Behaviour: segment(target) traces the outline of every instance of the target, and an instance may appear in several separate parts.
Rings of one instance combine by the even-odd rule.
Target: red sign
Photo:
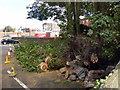
[[[47,34],[35,34],[35,37],[43,38],[47,37]]]

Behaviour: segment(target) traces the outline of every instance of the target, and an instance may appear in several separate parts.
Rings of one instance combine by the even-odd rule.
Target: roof
[[[87,18],[84,19],[80,19],[80,23],[78,24],[84,24],[82,25],[90,26],[91,22],[92,21]]]

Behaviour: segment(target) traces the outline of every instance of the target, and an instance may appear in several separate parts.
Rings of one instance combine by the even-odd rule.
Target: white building
[[[59,36],[60,28],[57,24],[53,23],[44,23],[43,26],[43,32],[50,33],[50,37],[52,37]]]

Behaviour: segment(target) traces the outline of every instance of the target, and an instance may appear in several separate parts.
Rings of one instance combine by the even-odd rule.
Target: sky
[[[26,19],[27,17],[27,13],[28,9],[27,11],[26,6],[28,6],[28,5],[33,3],[35,0],[0,0],[0,29],[3,29],[4,27],[9,25],[14,28],[19,28],[20,26],[24,27],[33,28],[37,28],[41,29],[42,28],[42,24],[45,22],[47,22],[47,21],[45,21],[44,22],[34,19]],[[48,21],[49,22],[54,22],[50,20],[49,20]]]

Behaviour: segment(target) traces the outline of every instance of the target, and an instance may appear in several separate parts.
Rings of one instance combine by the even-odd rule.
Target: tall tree
[[[109,2],[95,2],[93,3],[94,5],[94,10],[95,12],[99,12],[103,14],[108,14],[109,12],[108,13],[109,9]]]
[[[75,23],[75,30],[76,30],[75,34],[78,35],[80,32],[80,25],[79,24],[80,20],[79,15],[80,17],[80,3],[78,2],[74,2],[74,3],[75,12],[74,10],[75,14],[74,15],[75,19],[74,17]]]
[[[40,2],[40,0],[38,0],[31,5],[33,6],[28,6],[27,8],[31,10],[28,12],[28,16],[30,16],[27,18],[35,18],[39,20],[47,20],[48,18],[52,18],[56,21],[58,21],[58,20],[62,22],[67,24],[67,27],[68,33],[72,34],[77,35],[79,31],[79,17],[80,7],[80,3],[74,2],[57,2],[59,3],[55,2]]]
[[[33,4],[27,7],[30,11],[28,11],[28,18],[34,18],[42,21],[43,20],[47,20],[49,18],[53,18],[54,21],[58,21],[62,23],[59,25],[66,28],[63,29],[68,31],[67,32],[71,34],[77,35],[79,34],[81,30],[80,31],[79,18],[80,20],[79,16],[82,15],[86,17],[87,15],[87,17],[93,15],[95,14],[93,13],[99,12],[105,15],[109,15],[111,14],[110,7],[110,3],[108,2],[93,2],[95,3],[89,2],[70,2],[71,1],[69,0],[69,2],[42,2],[40,0],[36,0]],[[113,15],[115,15],[114,13]],[[113,11],[112,12],[113,14]]]

